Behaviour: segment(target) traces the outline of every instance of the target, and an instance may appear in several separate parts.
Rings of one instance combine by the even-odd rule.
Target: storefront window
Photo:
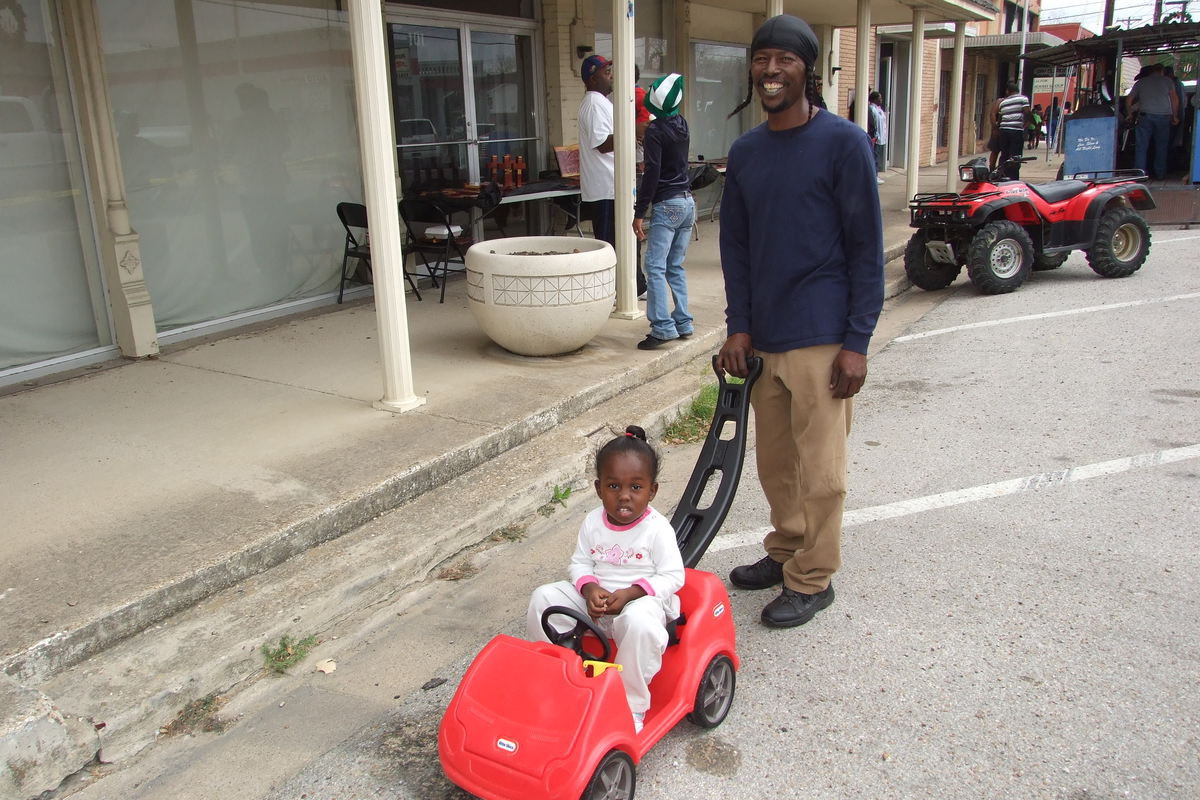
[[[710,159],[725,157],[734,140],[748,129],[750,118],[749,107],[730,119],[728,115],[743,101],[749,89],[747,50],[746,46],[693,42],[693,79],[690,86],[691,97],[688,103],[692,154]]]
[[[294,0],[163,3],[158,0],[104,0],[98,3],[103,53],[133,225],[141,237],[143,267],[160,331],[337,290],[343,234],[334,212],[338,201],[362,201],[349,37],[340,3]]]
[[[665,73],[664,65],[667,52],[667,42],[663,33],[661,0],[638,0],[636,5],[634,53],[635,61],[641,72],[641,85],[648,86],[649,82]],[[608,58],[612,58],[613,50],[612,38],[613,0],[594,0],[595,29],[595,52]]]
[[[83,179],[55,9],[43,0],[8,0],[0,3],[0,370],[91,349],[110,342],[102,285],[92,243],[93,237]]]

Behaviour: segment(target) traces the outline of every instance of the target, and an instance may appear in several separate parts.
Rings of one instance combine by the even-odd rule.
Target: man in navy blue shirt
[[[733,375],[745,376],[750,355],[762,357],[764,367],[751,397],[756,419],[758,476],[770,507],[772,529],[764,539],[765,558],[733,570],[729,580],[740,589],[761,589],[783,584],[781,594],[763,609],[761,621],[770,628],[803,625],[835,599],[830,576],[840,567],[840,543],[847,470],[846,445],[854,397],[867,375],[866,351],[883,303],[882,226],[873,152],[866,131],[817,106],[813,67],[819,51],[816,36],[805,22],[787,14],[769,18],[754,36],[751,48],[750,94],[734,114],[758,94],[768,121],[739,138],[730,149],[721,212],[720,248],[727,298],[727,339],[719,352],[719,366]]]

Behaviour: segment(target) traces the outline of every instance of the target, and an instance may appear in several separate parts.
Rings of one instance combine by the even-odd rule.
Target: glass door
[[[393,106],[399,171],[404,189],[478,182],[482,180],[516,181],[515,169],[507,177],[504,168],[505,155],[514,163],[519,157],[528,165],[539,164],[532,34],[472,27],[469,23],[435,24],[389,24]]]

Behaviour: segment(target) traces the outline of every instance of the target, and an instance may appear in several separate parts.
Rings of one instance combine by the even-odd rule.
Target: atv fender
[[[1138,211],[1154,209],[1156,205],[1150,193],[1143,184],[1128,183],[1113,186],[1098,194],[1089,201],[1082,219],[1075,221],[1065,221],[1056,225],[1053,234],[1053,245],[1060,246],[1073,245],[1081,249],[1090,248],[1097,234],[1098,225],[1105,210],[1115,203],[1127,205]]]
[[[1038,225],[1042,223],[1042,219],[1031,201],[1019,196],[1009,196],[990,201],[979,206],[972,215],[969,220],[973,226],[979,227],[993,220],[1004,218],[1023,226]]]

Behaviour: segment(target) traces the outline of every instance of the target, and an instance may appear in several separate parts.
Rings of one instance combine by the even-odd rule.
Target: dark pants
[[[611,199],[605,200],[589,201],[582,203],[587,217],[591,221],[595,238],[607,242],[615,248],[615,201]],[[636,250],[638,260],[635,269],[638,295],[644,294],[646,287],[645,278],[641,268],[641,243],[638,243]]]
[[[1017,129],[1000,128],[1000,143],[1001,147],[999,163],[1003,163],[1009,157],[1022,157],[1024,146],[1024,130]],[[1013,180],[1019,180],[1020,163],[1010,163],[1004,166],[1004,171],[1007,177]]]

